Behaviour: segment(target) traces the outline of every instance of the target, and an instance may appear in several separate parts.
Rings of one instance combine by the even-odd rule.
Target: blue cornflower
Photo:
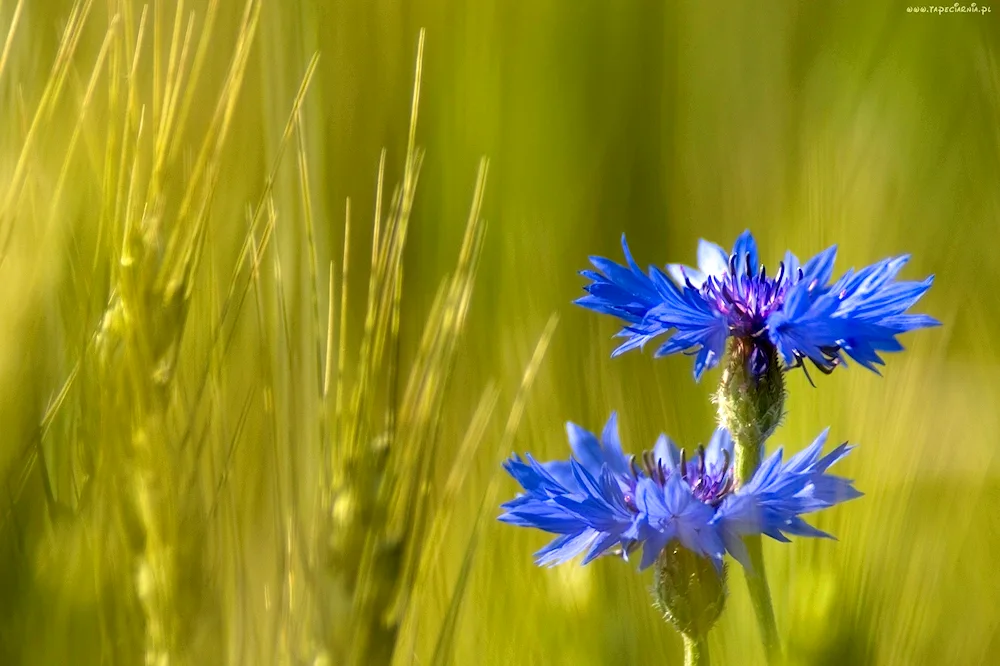
[[[692,458],[662,434],[654,447],[639,458],[624,455],[617,431],[617,418],[613,413],[600,438],[571,423],[566,426],[574,456],[568,460],[540,463],[530,456],[509,458],[503,465],[526,491],[502,506],[501,522],[540,529],[558,536],[535,555],[538,565],[556,565],[584,553],[583,564],[603,555],[616,552],[626,558],[641,547],[640,569],[648,568],[669,543],[676,541],[695,554],[710,559],[720,566],[727,551],[747,567],[749,562],[741,537],[763,533],[780,541],[789,541],[787,535],[829,537],[806,523],[800,516],[861,496],[850,480],[826,474],[826,470],[852,449],[844,443],[822,458],[820,454],[828,436],[826,430],[806,449],[783,464],[780,449],[763,463],[749,483],[734,488],[733,441],[726,429],[717,429],[706,447],[700,447]]]
[[[645,274],[634,261],[623,236],[622,242],[627,268],[602,257],[590,257],[595,270],[580,272],[592,282],[584,288],[589,293],[575,303],[600,313],[613,315],[627,323],[618,336],[627,340],[612,353],[614,357],[665,334],[670,337],[655,353],[656,358],[684,351],[696,355],[694,373],[696,379],[719,362],[729,336],[747,348],[747,361],[756,377],[762,375],[776,352],[788,367],[802,367],[806,358],[826,374],[845,361],[845,355],[871,370],[884,363],[879,353],[903,350],[895,336],[908,331],[940,324],[933,317],[906,313],[932,285],[933,275],[920,282],[896,282],[894,278],[909,259],[907,255],[886,259],[857,271],[850,270],[831,284],[836,245],[829,248],[802,265],[794,254],[788,251],[772,278],[758,262],[758,250],[751,232],[742,233],[729,254],[716,244],[701,239],[698,251],[698,269],[678,264],[667,265],[668,275],[653,265]]]
[[[505,462],[503,467],[527,492],[501,506],[505,511],[500,520],[511,524],[541,529],[559,536],[535,555],[538,565],[560,564],[586,551],[585,564],[618,545],[624,547],[636,540],[633,516],[629,506],[634,505],[635,478],[630,467],[630,459],[623,453],[617,431],[617,418],[613,412],[599,440],[591,433],[573,423],[566,423],[567,434],[574,458],[540,463],[527,453],[524,461],[516,455]]]

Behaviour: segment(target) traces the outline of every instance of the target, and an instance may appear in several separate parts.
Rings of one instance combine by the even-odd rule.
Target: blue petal
[[[725,348],[725,343],[728,333],[724,328],[720,327],[712,331],[711,335],[701,341],[702,346],[696,357],[694,372],[694,377],[697,382],[704,372],[716,366],[721,358]]]
[[[603,464],[603,456],[600,444],[596,436],[587,430],[572,422],[566,422],[566,428],[567,436],[574,456],[584,467],[594,473],[598,472]]]
[[[556,460],[539,463],[543,470],[555,481],[560,485],[567,489],[575,489],[575,480],[573,476],[570,460]]]
[[[861,495],[848,480],[826,474],[826,469],[849,452],[850,448],[845,445],[836,448],[824,458],[819,457],[820,451],[828,436],[824,430],[810,446],[782,465],[780,450],[765,461],[748,483],[723,500],[711,522],[719,531],[728,551],[742,561],[746,554],[739,540],[746,535],[763,534],[780,541],[788,541],[786,534],[811,537],[829,537],[829,535],[811,526],[802,519],[801,515],[826,508]]]
[[[650,479],[641,479],[638,486],[637,501],[641,519],[647,524],[650,530],[670,538],[677,538],[683,546],[700,555],[711,556],[719,556],[724,550],[721,536],[711,524],[714,512],[712,507],[703,503],[694,497],[687,483],[681,480],[679,474],[670,474],[662,487]]]
[[[837,246],[833,245],[810,259],[806,263],[802,268],[803,272],[803,276],[802,280],[807,286],[814,282],[825,286],[829,281],[832,273],[837,251]]]
[[[753,567],[749,554],[743,542],[742,537],[735,533],[722,530],[720,532],[726,549],[737,561],[749,571],[753,571]]]
[[[583,520],[550,501],[543,502],[529,498],[528,502],[520,507],[510,509],[498,517],[498,521],[522,527],[530,527],[557,534],[575,534],[588,527]]]
[[[527,462],[522,461],[519,457],[515,456],[502,463],[504,468],[527,492],[541,494],[566,491],[564,485],[551,475],[549,471],[532,458],[530,454],[526,456]]]
[[[737,239],[734,245],[732,254],[735,258],[736,275],[746,275],[755,276],[760,265],[757,246],[755,239],[749,230],[745,230]],[[747,269],[748,264],[750,269],[748,273]]]
[[[582,275],[592,281],[585,288],[589,295],[576,300],[576,304],[600,313],[614,316],[627,324],[618,334],[627,340],[612,353],[612,357],[634,349],[644,347],[646,343],[655,338],[677,331],[680,344],[675,343],[671,348],[677,351],[701,350],[695,369],[696,376],[717,364],[724,349],[724,342],[728,331],[725,319],[706,302],[700,292],[683,284],[679,288],[658,268],[651,268],[648,275],[642,272],[631,256],[623,235],[623,246],[628,268],[601,257],[591,257],[591,262],[599,271],[583,270]],[[660,354],[677,352],[661,349]]]
[[[721,276],[728,272],[728,257],[725,251],[721,246],[703,239],[700,239],[697,254],[698,265],[700,272],[706,276]]]
[[[788,460],[785,466],[785,470],[790,472],[803,473],[809,468],[815,466],[819,458],[819,456],[827,440],[829,432],[829,426],[818,435],[810,445]]]
[[[668,436],[661,434],[658,438],[653,450],[655,460],[662,464],[666,470],[673,472],[677,472],[679,467],[680,459],[680,450],[677,446]]]
[[[705,449],[705,458],[706,466],[710,473],[715,474],[721,471],[723,466],[727,461],[731,464],[734,459],[734,444],[731,436],[728,430],[724,428],[716,428]]]
[[[639,570],[645,570],[654,563],[659,555],[669,542],[670,538],[664,533],[657,532],[644,541],[642,556],[639,566]]]
[[[586,565],[597,558],[605,554],[615,546],[619,544],[619,537],[614,534],[603,534],[597,539],[596,539],[588,552],[580,564]]]
[[[613,411],[602,432],[601,440],[603,457],[603,462],[607,464],[615,474],[624,475],[628,473],[629,464],[628,460],[623,451],[618,432],[618,420],[616,412]]]
[[[831,247],[809,261],[803,271],[803,279],[792,285],[786,291],[782,308],[771,314],[767,322],[768,335],[787,364],[793,364],[798,356],[809,358],[821,367],[832,368],[835,364],[827,357],[831,350],[842,360],[841,352],[864,367],[877,372],[877,366],[885,364],[880,353],[901,351],[903,347],[895,337],[907,331],[939,324],[934,318],[906,313],[926,292],[932,284],[933,276],[919,282],[892,282],[908,259],[906,255],[883,260],[856,272],[848,271],[832,286],[827,284],[832,273],[835,247]]]
[[[783,282],[792,283],[798,281],[798,272],[801,265],[797,256],[789,250],[785,253],[783,261],[784,265],[784,275]]]
[[[553,566],[567,562],[587,550],[600,535],[596,530],[585,530],[578,534],[568,534],[555,539],[536,553],[535,557],[536,564],[540,566]]]
[[[707,277],[702,271],[682,264],[673,263],[666,266],[667,272],[678,286],[684,286],[689,283],[699,289]]]

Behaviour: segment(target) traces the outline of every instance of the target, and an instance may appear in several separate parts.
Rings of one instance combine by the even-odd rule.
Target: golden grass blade
[[[494,514],[501,475],[498,469],[491,478],[481,502],[475,523],[465,549],[458,577],[449,599],[445,618],[439,631],[431,662],[432,666],[442,666],[447,663],[452,652],[460,610],[483,528]],[[558,315],[552,314],[548,321],[525,370],[520,386],[514,400],[494,457],[499,463],[499,458],[510,449],[524,411],[528,394],[541,365],[558,323]]]
[[[49,120],[51,114],[63,91],[63,84],[92,5],[93,0],[76,0],[63,34],[55,61],[30,125],[12,174],[3,197],[0,201],[0,267],[3,264],[13,232],[12,208],[20,195],[37,138],[43,124]]]
[[[340,307],[341,317],[338,338],[337,372],[335,405],[334,432],[336,437],[342,437],[345,431],[343,424],[344,383],[347,347],[347,318],[349,262],[351,219],[351,207],[349,197],[345,205],[344,246],[341,276],[341,298]],[[380,185],[384,160],[380,164],[379,177]],[[380,193],[376,197],[376,208],[379,204]],[[373,244],[373,257],[377,245]]]
[[[328,290],[328,311],[326,332],[325,361],[323,376],[322,393],[325,402],[330,394],[331,379],[334,372],[334,364],[335,314],[335,267],[332,259],[329,263]]]
[[[58,208],[66,181],[70,171],[72,159],[84,125],[96,89],[97,83],[113,40],[117,34],[120,22],[119,18],[116,14],[112,19],[100,49],[89,80],[80,106],[79,115],[75,124],[50,204],[50,217],[54,216]]]
[[[2,81],[11,50],[14,39],[18,26],[24,4],[24,0],[19,0],[14,10],[4,43],[3,49],[0,53],[0,81]]]
[[[310,178],[307,155],[305,132],[302,121],[301,112],[299,112],[296,120],[297,150],[297,161],[300,191],[306,232],[306,242],[309,260],[310,295],[313,318],[312,324],[315,331],[315,345],[317,377],[317,390],[320,397],[324,395],[324,380],[322,358],[323,341],[320,324],[318,266]],[[321,438],[325,440],[325,432],[321,432]],[[321,429],[326,430],[321,419]]]

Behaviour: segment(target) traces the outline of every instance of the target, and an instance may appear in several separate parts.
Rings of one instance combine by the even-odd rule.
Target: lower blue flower
[[[520,526],[536,528],[558,536],[535,555],[538,565],[556,565],[582,555],[585,564],[602,555],[615,553],[627,558],[641,547],[640,570],[650,566],[664,548],[673,541],[721,566],[726,552],[748,567],[748,558],[741,538],[761,533],[780,541],[789,541],[788,536],[830,537],[804,521],[801,516],[861,496],[850,480],[828,474],[827,470],[853,448],[843,444],[821,458],[828,432],[824,430],[808,448],[784,462],[781,448],[766,460],[748,484],[734,488],[733,441],[725,429],[717,429],[706,447],[698,447],[691,456],[662,434],[652,450],[638,456],[625,456],[618,437],[616,416],[612,414],[600,438],[571,423],[567,425],[573,458],[542,463],[529,456],[513,456],[503,466],[525,491],[504,505],[500,521]]]

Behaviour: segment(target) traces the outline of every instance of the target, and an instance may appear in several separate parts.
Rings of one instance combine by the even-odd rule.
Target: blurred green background
[[[455,266],[482,155],[491,160],[481,215],[488,223],[473,294],[448,385],[437,396],[428,461],[409,470],[424,504],[449,518],[406,611],[394,664],[680,664],[680,639],[659,619],[646,590],[652,579],[609,557],[588,566],[538,570],[530,557],[547,537],[494,523],[495,505],[515,492],[513,481],[498,478],[500,460],[514,449],[546,458],[565,455],[565,420],[596,430],[618,409],[626,449],[638,453],[664,431],[686,446],[706,441],[715,422],[710,397],[718,371],[693,384],[690,360],[633,353],[611,361],[615,323],[574,307],[588,254],[618,257],[624,231],[639,263],[693,262],[699,236],[726,245],[750,227],[772,265],[788,247],[802,257],[839,243],[838,270],[912,252],[904,277],[938,276],[920,307],[945,326],[904,336],[907,352],[890,356],[882,378],[855,367],[815,381],[791,373],[787,420],[771,441],[796,452],[829,424],[832,438],[862,445],[840,468],[867,495],[815,519],[840,540],[765,545],[779,626],[792,664],[988,664],[1000,653],[1000,468],[998,461],[1000,271],[995,245],[1000,229],[1000,5],[988,14],[907,14],[905,2],[748,3],[450,0],[236,1],[131,3],[126,0],[1,0],[0,5],[0,243],[0,664],[346,664],[354,619],[315,570],[343,566],[316,553],[337,537],[339,504],[324,493],[327,466],[337,469],[338,429],[323,430],[334,397],[322,387],[330,349],[345,348],[347,385],[359,378],[380,151],[385,147],[385,200],[404,175],[418,30],[427,29],[416,144],[426,150],[405,246],[398,342],[400,376],[420,362],[420,339],[440,282]],[[733,570],[729,608],[709,639],[716,663],[763,663],[741,574]],[[500,398],[456,494],[446,502],[442,491],[481,394],[492,379]],[[535,345],[553,311],[560,317],[513,440],[501,440],[505,417]],[[346,199],[351,201],[350,268],[344,337],[327,347],[327,303],[341,299]],[[186,307],[169,300],[174,237],[200,259],[181,280]],[[281,139],[313,54],[320,55],[288,142]],[[383,412],[403,389],[379,387]],[[471,534],[479,535],[470,570],[462,570]],[[225,93],[239,58],[242,86]],[[151,603],[144,590],[169,588]]]

